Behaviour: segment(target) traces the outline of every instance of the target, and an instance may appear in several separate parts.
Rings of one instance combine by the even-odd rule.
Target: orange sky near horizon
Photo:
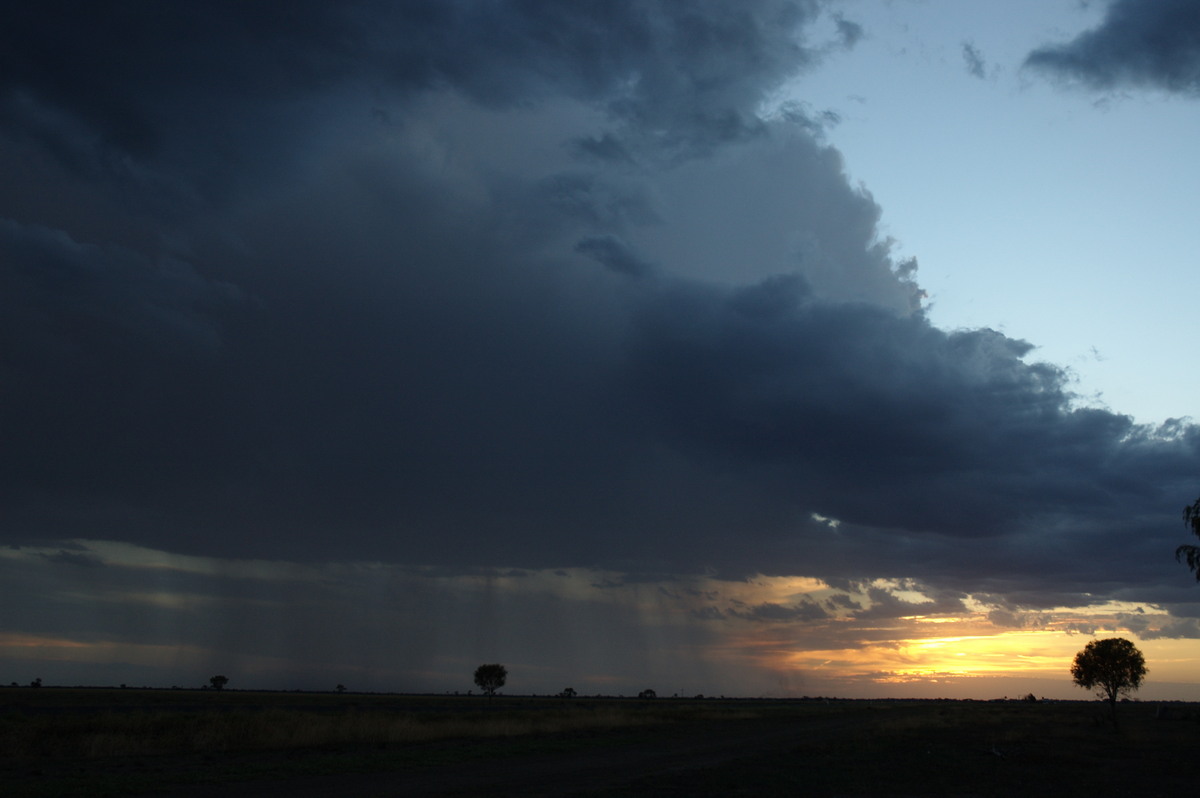
[[[1070,661],[1094,637],[1129,637],[1144,652],[1150,671],[1140,697],[1200,700],[1200,640],[1158,636],[1171,617],[1153,605],[1110,602],[1092,607],[1001,612],[970,597],[937,603],[906,580],[870,580],[839,590],[813,577],[757,577],[735,581],[701,577],[638,581],[584,569],[455,573],[372,564],[305,564],[184,557],[121,544],[86,542],[115,576],[96,566],[90,591],[71,593],[78,625],[72,629],[34,629],[0,635],[0,661],[24,683],[46,670],[85,674],[87,667],[162,675],[144,680],[191,684],[214,662],[243,674],[234,685],[269,688],[320,685],[334,670],[385,691],[455,689],[476,652],[455,647],[454,635],[437,631],[469,625],[492,633],[495,659],[508,659],[524,677],[510,686],[516,692],[555,692],[570,683],[582,693],[634,691],[633,684],[680,684],[663,694],[796,695],[996,698],[1020,690],[1054,698],[1087,698],[1069,679]],[[383,641],[376,659],[339,663],[342,628],[352,623]],[[326,629],[304,617],[310,596],[341,608]],[[8,549],[0,556],[45,571],[48,552]],[[605,618],[620,618],[620,629],[640,628],[638,640],[605,636]],[[146,620],[141,626],[105,633],[105,623],[130,614]],[[427,654],[408,664],[403,652],[413,638],[426,639]],[[186,635],[200,622],[210,626],[208,637]],[[412,596],[424,596],[422,611],[408,608]],[[231,624],[252,642],[239,644]],[[1149,635],[1134,634],[1130,619]]]

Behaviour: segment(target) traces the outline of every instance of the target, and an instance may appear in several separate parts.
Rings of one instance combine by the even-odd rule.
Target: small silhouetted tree
[[[653,699],[657,698],[656,690],[651,689],[645,689],[638,694],[638,699]]]
[[[490,699],[498,688],[505,685],[507,674],[507,670],[502,664],[481,664],[474,672],[474,683],[483,690]]]
[[[560,697],[570,699],[576,697],[577,693],[573,687],[567,687],[560,693]]]
[[[226,676],[218,674],[211,677],[209,682],[213,690],[222,690],[229,680]]]
[[[1187,544],[1178,546],[1175,553],[1177,561],[1184,561],[1195,576],[1197,581],[1200,581],[1200,546]],[[1183,520],[1185,525],[1195,536],[1200,537],[1200,497],[1192,504],[1183,509]]]
[[[346,692],[346,688],[344,684],[339,683],[336,687],[336,692],[340,694]]]
[[[1119,697],[1138,689],[1147,671],[1143,655],[1130,641],[1121,637],[1090,641],[1076,656],[1070,670],[1075,683],[1086,689],[1093,689],[1109,703],[1114,727],[1116,724],[1116,704]]]
[[[39,677],[31,681],[30,686],[34,688],[40,688],[42,685],[42,679]]]

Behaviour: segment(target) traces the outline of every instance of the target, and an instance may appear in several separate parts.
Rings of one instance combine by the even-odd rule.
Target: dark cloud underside
[[[1191,95],[1200,92],[1200,6],[1189,0],[1114,0],[1099,27],[1081,34],[1070,42],[1038,48],[1027,57],[1027,65],[1079,81],[1094,88],[1108,89],[1126,86],[1151,86]]]

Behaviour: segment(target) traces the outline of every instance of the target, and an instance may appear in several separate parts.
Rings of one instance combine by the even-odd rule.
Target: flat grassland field
[[[879,701],[806,699],[653,699],[443,696],[53,688],[0,688],[0,792],[7,796],[242,795],[288,794],[290,798],[332,795],[591,795],[1066,796],[1191,794],[1200,776],[1200,704],[1126,702],[1117,707],[1118,726],[1109,722],[1107,705],[1096,702]]]

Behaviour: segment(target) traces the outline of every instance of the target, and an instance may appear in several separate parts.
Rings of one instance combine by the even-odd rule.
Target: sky
[[[0,683],[199,685],[221,672],[232,687],[467,692],[478,663],[505,663],[509,692],[760,696],[1087,697],[1069,682],[1070,658],[1095,637],[1127,636],[1144,652],[1150,672],[1140,697],[1200,700],[1200,585],[1172,554],[1189,536],[1179,512],[1200,494],[1197,376],[1189,369],[1199,167],[1188,146],[1200,118],[1200,8],[1182,0],[963,2],[955,0],[748,0],[744,2],[294,2],[288,12],[241,2],[94,3],[6,4],[0,18]]]

